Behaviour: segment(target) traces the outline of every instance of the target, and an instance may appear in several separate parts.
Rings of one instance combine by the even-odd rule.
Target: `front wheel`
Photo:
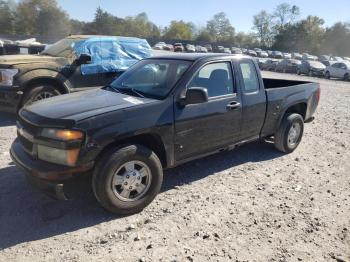
[[[39,101],[56,96],[60,95],[60,93],[55,87],[47,85],[43,85],[41,86],[37,86],[32,88],[29,92],[25,93],[22,104],[24,106],[33,104],[35,102]]]
[[[274,143],[276,148],[280,151],[286,153],[291,153],[297,148],[301,141],[303,135],[304,127],[304,121],[302,116],[298,114],[294,113],[285,116],[280,126],[275,134],[275,138]]]
[[[347,72],[344,76],[344,81],[348,81],[349,79],[349,74]]]
[[[118,214],[130,214],[137,213],[143,210],[147,205],[151,203],[159,192],[162,184],[163,174],[161,162],[155,153],[146,147],[139,145],[131,145],[107,152],[101,159],[94,170],[92,185],[94,193],[97,199],[102,206],[109,211]]]

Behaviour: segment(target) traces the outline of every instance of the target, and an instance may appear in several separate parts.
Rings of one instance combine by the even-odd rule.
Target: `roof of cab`
[[[164,52],[160,54],[155,53],[155,55],[147,59],[168,59],[179,60],[196,61],[202,59],[215,59],[236,58],[251,58],[251,57],[238,54],[234,54],[214,53],[171,53],[165,54]]]

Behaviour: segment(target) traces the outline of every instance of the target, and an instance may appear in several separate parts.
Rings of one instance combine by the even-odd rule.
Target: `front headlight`
[[[50,147],[45,146],[41,145],[38,145],[38,158],[41,160],[61,165],[69,166],[73,167],[76,164],[78,157],[80,149],[75,149],[67,150]]]
[[[14,76],[20,71],[17,69],[0,69],[0,85],[7,86],[12,86]]]
[[[75,130],[69,130],[57,129],[45,128],[41,130],[40,136],[57,140],[68,141],[77,140],[81,140],[85,137],[84,136],[83,132]]]
[[[80,131],[76,130],[70,130],[47,128],[43,128],[40,133],[40,137],[45,138],[61,141],[70,144],[74,143],[75,145],[70,145],[75,148],[70,147],[70,149],[66,149],[53,147],[39,144],[37,148],[38,150],[38,158],[41,160],[57,164],[68,166],[75,166],[80,152],[80,146],[84,138],[84,133]],[[78,142],[76,145],[74,142]]]

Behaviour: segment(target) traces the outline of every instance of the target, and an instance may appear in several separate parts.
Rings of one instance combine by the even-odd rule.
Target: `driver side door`
[[[211,152],[238,141],[240,131],[242,110],[240,97],[237,91],[235,78],[233,73],[231,61],[224,61],[207,64],[197,70],[194,76],[187,85],[186,89],[193,87],[201,87],[207,89],[209,98],[208,102],[197,104],[182,106],[175,104],[174,108],[175,116],[175,157],[178,162]]]

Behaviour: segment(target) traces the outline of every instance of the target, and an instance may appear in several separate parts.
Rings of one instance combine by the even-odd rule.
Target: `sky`
[[[321,17],[326,21],[326,26],[330,26],[339,21],[346,22],[350,22],[350,0],[333,0],[329,1],[323,0],[178,0],[174,1],[164,0],[128,0],[124,1],[116,0],[57,0],[59,5],[68,12],[72,18],[84,21],[89,21],[93,20],[95,11],[98,6],[112,14],[119,17],[134,16],[142,12],[146,12],[150,20],[156,24],[163,27],[168,25],[173,20],[183,20],[187,22],[192,22],[198,26],[205,26],[207,21],[212,18],[214,14],[224,11],[237,31],[249,32],[252,28],[252,24],[253,16],[263,10],[272,12],[275,6],[283,2],[287,2],[293,5],[298,5],[301,9],[301,19],[309,15],[316,15]]]

